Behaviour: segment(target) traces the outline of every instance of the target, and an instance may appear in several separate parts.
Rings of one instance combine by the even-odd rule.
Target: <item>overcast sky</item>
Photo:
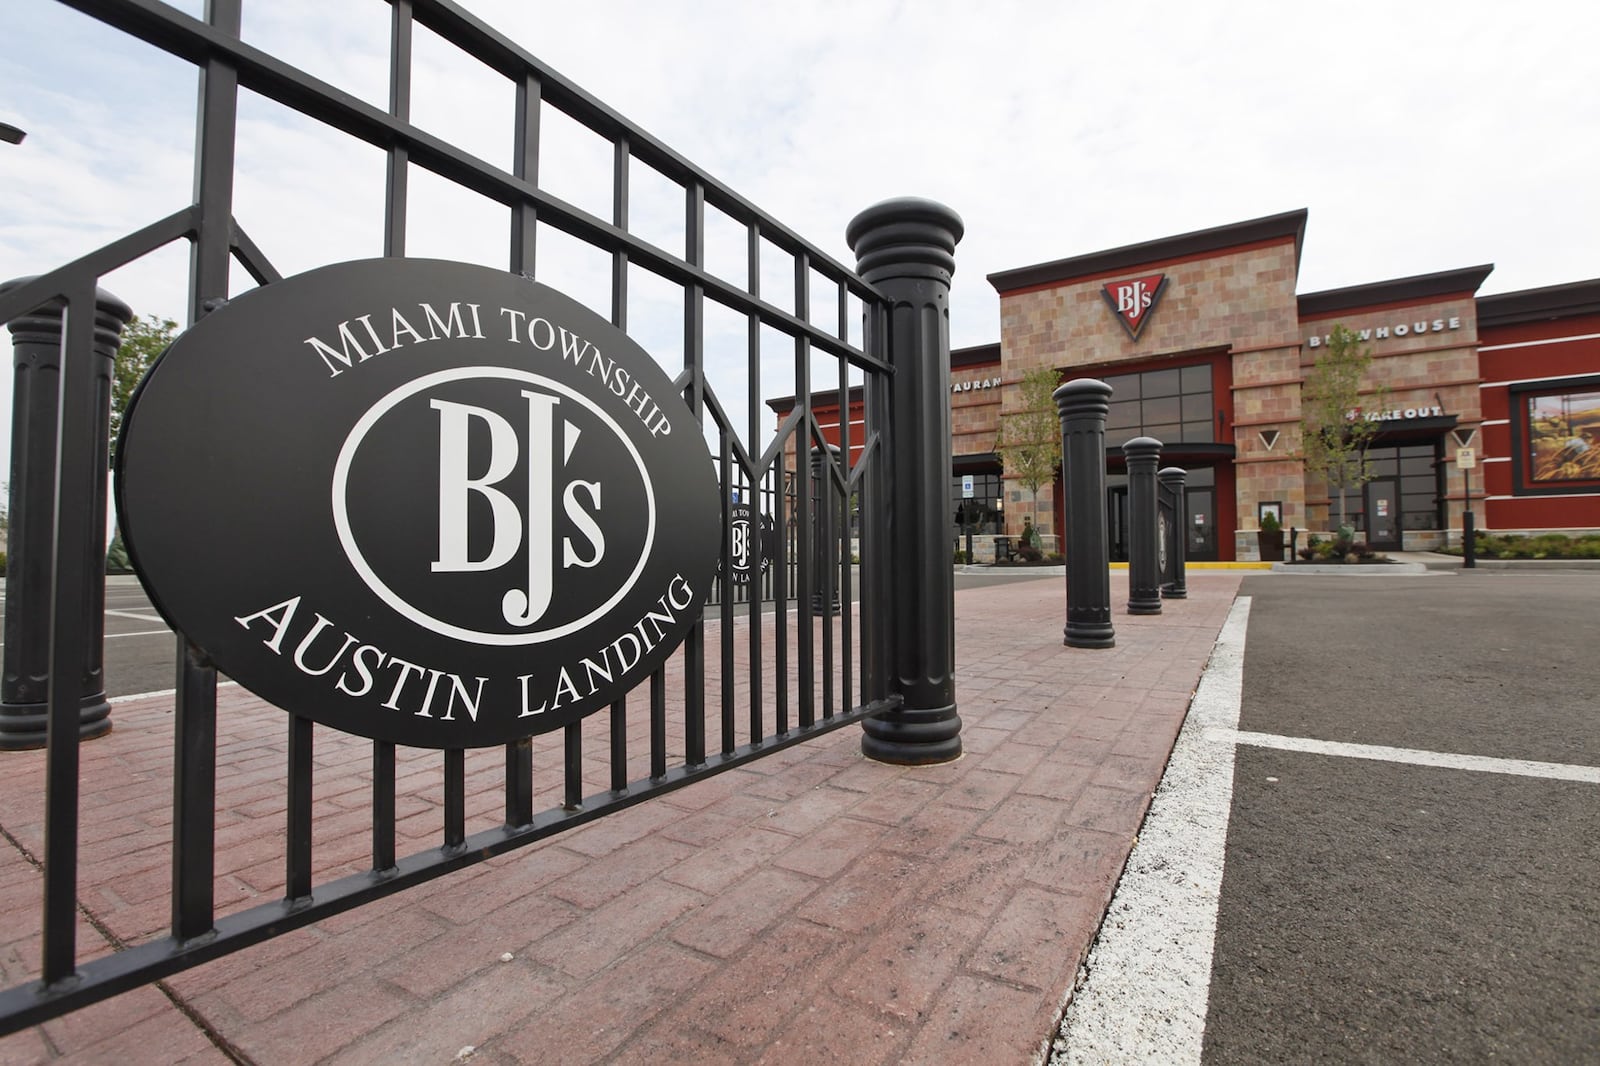
[[[1300,293],[1493,262],[1485,294],[1600,277],[1600,5],[1487,3],[1255,4],[749,0],[547,3],[536,0],[466,0],[467,8],[844,263],[854,261],[842,237],[852,215],[882,198],[912,194],[942,200],[965,218],[950,317],[956,347],[999,340],[998,300],[986,274],[1295,209],[1309,208]],[[187,205],[192,191],[194,69],[49,0],[0,0],[0,120],[28,131],[23,145],[0,144],[0,279],[44,272]],[[235,216],[282,273],[382,253],[383,156],[254,97],[242,101]],[[245,0],[245,39],[360,97],[386,107],[388,5],[378,0]],[[509,169],[512,98],[509,87],[419,30],[412,120]],[[409,254],[505,264],[505,211],[415,176]],[[608,152],[591,137],[550,121],[545,126],[541,177],[551,192],[603,216],[609,212]],[[183,320],[186,248],[170,248],[104,281],[140,312]],[[681,252],[677,200],[639,179],[634,223],[664,247]],[[603,270],[568,248],[567,284],[540,271],[540,278],[604,309]],[[642,315],[633,311],[629,328],[665,363],[678,358]],[[640,283],[641,308],[671,297]]]

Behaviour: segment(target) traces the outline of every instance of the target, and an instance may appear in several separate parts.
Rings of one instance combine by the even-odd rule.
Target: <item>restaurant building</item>
[[[1187,469],[1188,558],[1223,561],[1257,559],[1256,532],[1263,513],[1276,512],[1284,528],[1324,534],[1339,524],[1339,496],[1307,471],[1301,458],[1301,386],[1335,324],[1354,330],[1374,357],[1363,389],[1384,400],[1352,414],[1381,424],[1368,452],[1373,479],[1344,493],[1344,518],[1377,550],[1422,550],[1459,542],[1464,512],[1471,505],[1478,529],[1499,532],[1600,531],[1600,279],[1493,296],[1477,295],[1493,268],[1488,264],[1313,293],[1296,291],[1308,212],[1301,210],[988,275],[1000,298],[1000,342],[952,352],[952,538],[974,532],[978,559],[992,557],[994,535],[1019,536],[1027,518],[1050,540],[1064,528],[1059,480],[1033,494],[1007,475],[995,451],[1002,416],[1017,408],[1023,374],[1047,366],[1065,380],[1096,377],[1114,387],[1107,424],[1108,530],[1112,558],[1126,558],[1128,498],[1120,445],[1141,434],[1163,441],[1162,465]],[[818,396],[819,421],[837,428],[838,396]],[[770,401],[781,419],[792,399]]]

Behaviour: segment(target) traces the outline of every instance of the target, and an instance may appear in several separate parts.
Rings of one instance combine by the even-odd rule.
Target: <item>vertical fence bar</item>
[[[374,741],[372,751],[372,869],[379,872],[393,870],[396,865],[396,745],[390,742]]]
[[[789,573],[791,542],[798,523],[785,481],[798,493],[801,436],[791,433],[796,472],[779,469],[777,473],[777,490],[775,494],[776,524],[773,572],[774,624],[774,642],[775,732],[780,735],[789,731],[788,628]],[[780,466],[791,447],[787,442],[778,448]],[[804,393],[797,393],[797,403],[807,403]]]
[[[889,298],[888,353],[894,369],[891,431],[896,445],[889,477],[890,535],[893,539],[891,621],[894,644],[893,683],[905,700],[898,709],[864,721],[863,752],[872,758],[892,763],[919,764],[948,761],[960,756],[960,722],[954,692],[954,584],[946,531],[950,515],[949,294],[955,247],[965,230],[959,216],[948,207],[926,200],[906,198],[882,202],[858,214],[847,226],[846,239],[857,256],[859,273]]]
[[[750,687],[749,721],[750,739],[753,743],[763,739],[762,594],[770,579],[770,569],[759,564],[750,586],[748,638]],[[761,392],[761,326],[759,316],[753,313],[747,317],[747,408],[748,424],[747,447],[750,454],[758,458],[762,455],[760,413],[763,408]],[[760,297],[760,226],[753,223],[747,227],[747,289],[752,297]],[[766,471],[758,469],[751,472],[750,479],[755,488],[755,516],[758,528],[754,530],[763,561],[770,546],[766,543],[761,520],[766,502],[759,486],[766,477]],[[781,520],[776,508],[771,508],[775,523]],[[781,449],[777,461],[781,469]]]
[[[626,697],[613,701],[610,707],[609,725],[610,729],[610,787],[613,792],[622,793],[628,791]]]
[[[705,635],[703,619],[694,624],[683,642],[685,697],[685,727],[686,761],[691,767],[705,763]],[[684,358],[689,377],[687,400],[695,422],[700,424],[704,416],[704,287],[692,281],[684,285]],[[698,269],[704,265],[704,223],[705,191],[702,182],[690,181],[685,190],[685,261]]]
[[[216,715],[187,716],[188,709],[206,704],[206,694],[179,694],[175,701],[173,785],[174,790],[171,917],[172,935],[183,942],[208,932],[214,926],[214,836]],[[177,668],[177,686],[194,685],[213,685],[210,697],[214,701],[214,673],[206,669],[200,649],[185,642],[186,663]]]
[[[513,175],[536,186],[538,181],[542,85],[536,73],[528,69],[516,85],[514,122]],[[536,254],[537,210],[532,202],[519,200],[511,209],[510,270],[515,273],[535,274]]]
[[[734,603],[737,584],[733,579],[731,548],[731,488],[733,481],[732,427],[719,425],[720,453],[719,472],[722,543],[720,558],[722,575],[719,615],[720,674],[719,678],[721,753],[728,754],[735,750],[735,720]]]
[[[446,851],[460,848],[465,839],[465,767],[463,749],[455,748],[442,751],[444,779],[443,842]]]
[[[372,864],[376,872],[395,868],[396,772],[396,745],[374,740],[372,752]],[[393,0],[391,13],[390,90],[389,111],[395,117],[405,122],[410,119],[413,17],[412,0]],[[405,144],[394,144],[387,150],[384,249],[385,257],[405,256],[408,202],[409,152]]]
[[[650,755],[651,765],[650,774],[652,779],[659,780],[665,776],[667,753],[665,681],[665,667],[660,667],[650,676]]]
[[[173,876],[171,903],[174,935],[182,938],[202,935],[214,922],[215,777],[217,722],[217,678],[215,669],[179,633],[175,646]],[[235,157],[238,85],[237,72],[223,59],[213,53],[199,70],[194,184],[200,225],[191,246],[188,319],[191,326],[228,296],[232,239],[233,171]],[[207,4],[206,19],[215,30],[235,38],[241,34],[241,0],[212,0]],[[310,847],[309,828],[304,836],[308,856]],[[309,891],[309,865],[306,861],[306,886]],[[306,807],[309,818],[309,781]]]
[[[513,828],[521,828],[530,825],[533,820],[532,760],[533,749],[532,738],[524,737],[506,744],[506,775],[507,783],[505,816],[507,825]]]
[[[795,375],[797,400],[803,396],[805,420],[799,430],[806,453],[801,457],[798,441],[796,450],[797,468],[796,474],[797,650],[799,701],[798,717],[801,728],[811,727],[815,720],[814,663],[814,620],[816,586],[813,502],[817,487],[814,428],[815,423],[811,381],[810,340],[798,335],[795,339]],[[796,318],[809,322],[809,255],[802,250],[794,254],[794,293]]]
[[[87,621],[81,613],[91,579],[103,582],[103,569],[90,566],[98,542],[103,556],[103,526],[92,528],[96,474],[105,472],[106,455],[97,453],[94,423],[107,417],[103,402],[98,405],[92,331],[96,301],[92,278],[67,296],[54,451],[54,482],[50,496],[50,561],[49,640],[46,661],[46,758],[42,977],[47,987],[69,978],[76,972],[76,950],[81,682],[88,642]]]
[[[625,695],[613,701],[609,707],[610,745],[610,779],[612,792],[627,791],[627,699]],[[627,137],[618,137],[613,143],[613,186],[612,221],[617,228],[626,231],[629,225],[631,149]],[[625,332],[627,328],[629,291],[628,278],[629,257],[626,249],[619,247],[611,257],[611,324]]]
[[[410,118],[413,23],[412,0],[392,0],[390,56],[390,115],[407,123]],[[384,256],[404,257],[408,195],[409,150],[404,143],[394,143],[387,150]]]
[[[852,438],[853,403],[848,380],[848,361],[840,359],[839,364],[839,387],[841,416],[840,429],[841,470],[844,476],[841,507],[839,572],[836,577],[839,594],[842,656],[840,690],[842,700],[848,702],[852,691],[852,668],[853,654],[851,605],[853,601],[852,580],[851,524],[853,487]],[[849,340],[848,287],[841,281],[838,285],[838,337],[845,342]]]
[[[582,722],[576,722],[563,728],[564,760],[564,781],[563,804],[568,811],[581,809],[583,794],[582,765]]]
[[[313,851],[312,830],[313,808],[313,722],[307,718],[292,716],[289,721],[288,760],[288,798],[286,828],[286,898],[291,901],[301,900],[311,896]]]

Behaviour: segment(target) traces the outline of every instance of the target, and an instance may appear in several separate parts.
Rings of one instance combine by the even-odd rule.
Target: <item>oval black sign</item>
[[[751,504],[742,501],[729,504],[728,559],[732,583],[743,586],[768,571],[775,555],[775,538],[773,518],[764,514],[758,514]],[[723,577],[721,561],[719,557],[717,568],[718,575]]]
[[[118,452],[117,509],[134,566],[160,612],[238,683],[280,707],[357,735],[429,748],[485,746],[556,729],[608,704],[656,669],[698,619],[718,556],[718,485],[700,429],[667,375],[625,334],[579,303],[527,278],[466,264],[402,258],[336,264],[254,290],[200,321],[159,358],[129,407]]]

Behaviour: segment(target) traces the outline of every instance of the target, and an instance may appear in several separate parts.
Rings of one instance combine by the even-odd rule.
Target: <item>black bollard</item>
[[[1157,473],[1162,443],[1155,438],[1140,436],[1123,444],[1129,482],[1129,561],[1128,565],[1129,583],[1128,613],[1138,615],[1161,614],[1159,550],[1158,532]]]
[[[9,322],[14,348],[12,444],[3,664],[0,682],[0,751],[44,748],[47,740],[53,556],[52,525],[56,487],[56,456],[65,302],[57,299]],[[91,577],[77,610],[84,640],[79,718],[79,739],[93,739],[111,731],[110,708],[105,695],[103,662],[105,542],[109,437],[109,409],[114,363],[124,325],[133,318],[131,309],[107,291],[97,290],[93,336],[95,404],[99,415],[94,482],[81,493],[90,527],[87,556],[80,562]],[[1,293],[33,279],[25,277],[0,285]]]
[[[872,344],[882,337],[894,375],[886,385],[871,384],[867,402],[899,427],[887,464],[885,493],[890,507],[875,528],[893,541],[883,595],[887,614],[872,662],[881,664],[885,692],[903,696],[901,706],[863,721],[862,752],[869,758],[894,764],[919,765],[951,761],[962,755],[961,726],[955,692],[954,575],[948,533],[951,508],[951,463],[949,299],[956,247],[965,227],[952,209],[928,200],[904,198],[881,202],[859,213],[848,225],[845,238],[857,257],[857,271],[892,303],[886,316],[870,315],[867,330]]]
[[[1053,394],[1061,422],[1066,525],[1064,542],[1066,553],[1067,619],[1064,631],[1064,644],[1071,647],[1108,648],[1115,644],[1111,619],[1105,475],[1105,427],[1112,387],[1096,379],[1078,379],[1059,386]]]
[[[1177,467],[1159,469],[1157,477],[1163,503],[1158,521],[1158,550],[1166,557],[1160,568],[1163,581],[1160,594],[1167,599],[1183,599],[1187,597],[1185,564],[1187,527],[1186,496],[1186,469]]]

